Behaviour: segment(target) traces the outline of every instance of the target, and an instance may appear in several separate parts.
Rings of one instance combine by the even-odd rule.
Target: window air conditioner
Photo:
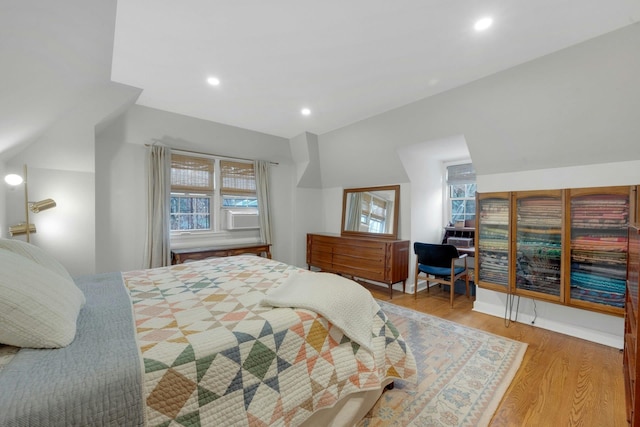
[[[226,210],[226,229],[231,230],[254,229],[259,228],[258,212],[254,210]]]

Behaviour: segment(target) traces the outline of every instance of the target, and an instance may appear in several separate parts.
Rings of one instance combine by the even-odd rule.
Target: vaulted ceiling
[[[0,15],[0,156],[14,146],[30,142],[102,87],[116,82],[142,89],[138,104],[289,138],[306,131],[320,134],[457,86],[639,21],[640,2],[633,0],[445,0],[408,0],[397,2],[374,0],[327,1],[291,0],[258,1],[164,0],[70,0],[55,2],[37,0],[5,0]],[[493,17],[493,25],[483,33],[473,30],[474,21],[485,16]],[[205,80],[214,75],[221,83],[210,87]],[[299,113],[304,106],[312,111],[307,117]]]
[[[458,0],[407,0],[398,2],[375,0],[326,1],[292,0],[261,1],[257,0],[235,1],[192,0],[186,3],[172,0],[119,0],[117,10],[112,75],[112,80],[144,89],[138,104],[290,138],[305,131],[320,134],[452,88],[636,22],[640,17],[640,2],[631,0],[498,0],[480,1]],[[487,16],[493,18],[493,25],[482,33],[474,30],[474,21]],[[220,84],[214,87],[207,84],[207,77],[219,78]],[[301,115],[301,108],[309,108],[311,115]]]

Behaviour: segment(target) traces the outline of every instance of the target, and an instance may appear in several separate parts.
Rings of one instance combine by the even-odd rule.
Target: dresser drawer
[[[404,282],[408,275],[408,241],[391,240],[320,234],[307,234],[307,264],[324,270],[357,278],[381,282],[391,285],[397,282]]]

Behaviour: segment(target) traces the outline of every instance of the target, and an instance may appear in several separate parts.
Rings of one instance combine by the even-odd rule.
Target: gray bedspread
[[[0,426],[136,426],[144,424],[144,408],[142,398],[142,375],[140,358],[135,336],[130,299],[119,272],[76,278],[76,282],[85,294],[87,302],[80,312],[77,324],[78,329],[75,340],[66,348],[49,350],[21,349],[0,373]]]

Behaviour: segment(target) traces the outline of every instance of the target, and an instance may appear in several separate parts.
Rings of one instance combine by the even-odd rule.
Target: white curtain
[[[259,210],[260,232],[261,241],[268,244],[272,244],[272,233],[271,228],[269,198],[269,173],[270,161],[255,160],[254,164],[256,184],[256,190]]]
[[[145,250],[145,268],[152,268],[170,265],[170,196],[171,150],[167,147],[156,145],[151,145],[147,152],[148,187],[147,198],[147,234]]]
[[[394,208],[394,201],[390,200],[386,200],[385,212],[384,233],[389,234],[393,234],[393,216],[395,211]]]
[[[360,225],[362,213],[362,194],[364,193],[358,192],[349,193],[350,197],[349,206],[348,204],[347,222],[344,230],[351,231],[360,231]]]

